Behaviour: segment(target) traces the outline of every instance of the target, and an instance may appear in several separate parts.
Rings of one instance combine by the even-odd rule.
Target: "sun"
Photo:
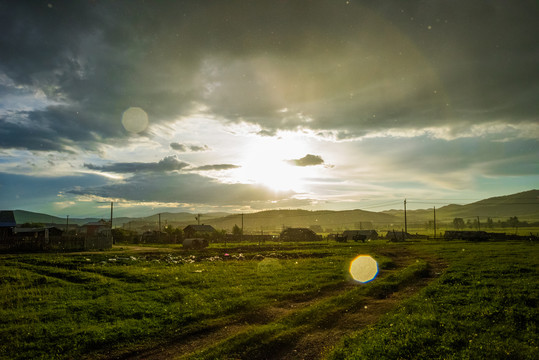
[[[254,137],[246,146],[240,163],[241,167],[235,170],[234,177],[237,181],[242,182],[261,184],[266,186],[276,191],[283,191],[290,190],[299,192],[305,190],[305,179],[311,171],[303,167],[293,166],[288,160],[304,157],[308,150],[308,146],[302,139],[292,136],[281,136],[279,137]]]

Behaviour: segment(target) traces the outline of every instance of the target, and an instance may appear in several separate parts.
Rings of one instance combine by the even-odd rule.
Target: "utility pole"
[[[69,220],[69,215],[67,215],[66,218],[66,235],[68,234]]]
[[[434,205],[434,226],[433,224],[434,228],[434,238],[436,238],[436,209]]]
[[[158,217],[158,239],[160,242],[161,238],[161,215],[159,212]]]
[[[405,198],[404,203],[404,214],[405,230],[405,237],[407,233],[407,219],[406,208],[406,204],[407,202]]]
[[[111,209],[110,222],[110,226],[112,232],[113,224],[113,202],[111,202]]]
[[[244,215],[242,212],[241,217],[241,221],[242,219],[241,224],[242,224],[241,229],[241,240],[243,243],[243,239],[244,225]]]
[[[196,217],[195,215],[195,219],[197,220],[199,226],[200,224],[200,219],[202,215],[199,213],[199,215],[198,213]]]
[[[479,232],[481,230],[480,225],[480,223],[479,216],[477,216],[478,230]]]
[[[114,244],[114,239],[112,234],[113,222],[113,202],[111,202],[111,207],[110,224],[110,237],[111,235],[112,244]]]

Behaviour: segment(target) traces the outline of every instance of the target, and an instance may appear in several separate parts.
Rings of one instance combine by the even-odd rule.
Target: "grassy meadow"
[[[539,342],[537,329],[539,286],[537,244],[526,242],[490,242],[482,243],[430,241],[393,244],[379,240],[363,244],[357,243],[233,244],[213,244],[206,250],[188,251],[176,246],[116,247],[111,251],[91,253],[0,254],[0,335],[0,359],[140,358],[245,359],[282,358],[378,359],[413,358],[498,358],[537,359]],[[370,254],[377,260],[380,271],[375,280],[365,284],[353,282],[348,270],[350,262],[358,254]]]

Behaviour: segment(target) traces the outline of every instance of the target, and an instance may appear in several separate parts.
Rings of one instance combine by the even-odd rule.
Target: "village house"
[[[307,228],[287,228],[282,231],[280,235],[280,241],[315,241],[322,240],[322,236],[318,235],[313,231]]]
[[[374,240],[378,239],[378,233],[374,230],[347,230],[343,232],[342,236],[347,240],[359,240],[363,241],[368,240]]]
[[[109,222],[102,219],[96,222],[91,222],[86,224],[82,226],[82,233],[87,235],[88,236],[95,236],[109,232],[110,232],[110,222]]]
[[[201,224],[203,225],[190,225],[186,226],[183,230],[184,236],[185,238],[202,237],[207,237],[212,235],[216,233],[216,231],[211,225],[207,225]]]

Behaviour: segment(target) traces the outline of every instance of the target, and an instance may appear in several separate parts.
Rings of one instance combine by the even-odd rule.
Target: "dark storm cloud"
[[[209,147],[206,145],[201,146],[195,145],[190,145],[182,144],[175,142],[171,143],[170,142],[170,147],[176,151],[185,152],[189,151],[194,152],[200,152],[209,150]]]
[[[422,177],[426,180],[435,177],[443,178],[452,173],[467,174],[479,173],[486,176],[523,176],[537,174],[539,170],[539,166],[536,160],[538,153],[529,150],[538,148],[539,141],[530,139],[508,141],[478,140],[474,137],[457,139],[452,141],[438,141],[425,136],[413,138],[365,140],[359,146],[357,151],[364,154],[375,153],[379,156],[376,161],[379,165],[392,172],[408,177],[414,176]],[[428,153],[425,149],[429,149]],[[369,160],[369,156],[365,160]]]
[[[190,165],[181,161],[174,156],[167,156],[158,162],[150,163],[135,162],[125,163],[116,163],[108,165],[104,165],[100,166],[91,164],[83,164],[87,168],[93,170],[108,172],[121,173],[155,172],[166,172],[180,170]]]
[[[77,195],[92,195],[104,197],[120,198],[133,201],[176,202],[215,205],[247,205],[251,202],[258,202],[275,201],[289,198],[294,193],[288,192],[277,193],[259,185],[235,184],[223,184],[209,178],[194,174],[167,173],[169,174],[146,173],[136,175],[122,183],[108,185],[97,187],[90,187],[69,191],[69,193]]]
[[[539,55],[536,44],[538,6],[533,2],[510,3],[505,1],[473,2],[466,1],[446,2],[437,1],[389,2],[354,1],[349,4],[325,1],[303,2],[256,1],[162,2],[158,5],[142,1],[90,2],[55,1],[37,1],[0,2],[0,73],[13,83],[2,91],[18,97],[24,88],[27,96],[41,90],[51,103],[46,108],[31,110],[26,115],[33,125],[7,125],[2,134],[18,140],[4,140],[0,146],[38,150],[36,138],[23,133],[39,127],[47,137],[42,149],[61,151],[73,146],[94,150],[100,142],[129,136],[120,123],[122,111],[132,106],[142,107],[149,116],[150,124],[171,121],[200,109],[225,121],[243,121],[259,125],[263,134],[275,134],[278,129],[308,128],[334,132],[339,139],[353,138],[389,128],[416,129],[437,126],[465,129],[464,125],[500,120],[515,124],[535,122],[539,108],[537,83]],[[0,119],[3,123],[18,124],[20,112],[4,112]]]
[[[288,163],[292,164],[292,165],[304,167],[305,166],[312,166],[317,165],[324,164],[324,160],[320,156],[316,155],[308,154],[302,158],[289,160]]]
[[[36,124],[24,125],[20,122],[9,122],[4,119],[0,118],[0,148],[9,148],[34,150],[43,151],[65,151],[65,148],[60,141],[56,140],[57,135],[49,128],[41,128]],[[12,117],[23,121],[27,120],[27,114],[19,113],[17,115]]]
[[[0,190],[2,193],[2,207],[10,209],[18,209],[22,208],[33,211],[43,211],[38,207],[51,203],[51,196],[54,202],[63,200],[57,195],[70,189],[78,188],[91,187],[106,185],[107,181],[103,176],[92,174],[84,174],[76,176],[69,176],[55,177],[47,176],[43,177],[12,174],[0,172]]]
[[[191,170],[202,171],[210,171],[214,170],[215,171],[226,170],[238,168],[241,166],[230,164],[216,164],[214,165],[206,165],[195,168]]]

